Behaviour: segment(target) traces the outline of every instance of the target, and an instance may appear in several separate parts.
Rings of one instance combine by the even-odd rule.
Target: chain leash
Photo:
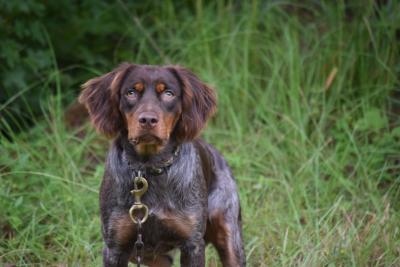
[[[147,205],[146,205],[141,202],[141,198],[148,188],[148,182],[143,176],[141,171],[138,171],[137,176],[133,179],[134,189],[130,191],[134,198],[134,203],[130,209],[129,214],[133,222],[137,227],[137,239],[134,245],[134,256],[137,263],[137,267],[140,267],[142,262],[144,258],[144,244],[142,240],[142,224],[145,223],[148,217],[148,209]]]

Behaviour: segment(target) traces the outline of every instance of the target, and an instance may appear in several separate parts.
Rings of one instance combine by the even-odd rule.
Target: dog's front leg
[[[126,267],[128,266],[129,258],[129,253],[120,249],[121,248],[115,247],[110,247],[106,245],[104,249],[103,250],[103,266],[106,267]]]
[[[181,266],[190,267],[204,267],[205,265],[205,243],[203,239],[201,238],[200,240],[196,240],[190,239],[185,242],[181,248],[181,259],[180,257]]]

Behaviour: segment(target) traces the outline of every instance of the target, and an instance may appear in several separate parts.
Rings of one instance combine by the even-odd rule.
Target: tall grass
[[[127,61],[145,64],[181,64],[191,68],[204,80],[216,88],[219,99],[219,112],[203,135],[224,154],[236,175],[241,198],[246,255],[249,266],[400,266],[399,205],[400,183],[398,166],[400,129],[397,116],[390,113],[397,107],[392,93],[399,89],[399,43],[400,5],[393,1],[379,8],[370,0],[348,10],[351,3],[324,1],[307,5],[274,1],[266,3],[254,1],[239,5],[235,2],[208,4],[198,1],[191,7],[183,7],[171,1],[164,1],[161,7],[151,8],[141,17],[120,2],[121,13],[126,15],[126,38],[140,38],[140,44],[131,55],[127,55]],[[101,262],[101,241],[98,215],[97,192],[103,169],[102,161],[108,145],[90,129],[83,139],[77,138],[76,130],[66,130],[63,120],[62,99],[65,91],[57,81],[60,74],[56,64],[43,88],[58,86],[58,94],[43,101],[43,116],[28,132],[16,134],[10,129],[8,138],[0,137],[0,203],[3,211],[0,221],[4,237],[0,241],[0,263],[22,266],[46,265],[98,266]],[[218,266],[216,253],[209,248],[206,262],[210,266]],[[23,97],[30,99],[26,92]]]

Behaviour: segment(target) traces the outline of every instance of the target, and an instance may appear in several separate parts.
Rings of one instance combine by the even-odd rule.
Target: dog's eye
[[[169,97],[173,97],[176,95],[170,90],[166,90],[162,93],[166,96]]]
[[[130,97],[136,96],[137,92],[134,88],[131,88],[127,90],[126,94],[129,98]]]

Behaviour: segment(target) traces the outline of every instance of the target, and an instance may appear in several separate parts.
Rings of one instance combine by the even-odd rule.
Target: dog
[[[142,262],[149,266],[172,266],[173,261],[170,252],[179,248],[181,252],[180,262],[182,266],[205,266],[205,247],[209,242],[214,245],[224,266],[245,266],[245,256],[242,237],[240,204],[235,180],[226,161],[216,149],[198,137],[210,117],[216,112],[216,97],[213,89],[204,83],[189,69],[173,65],[168,66],[140,65],[125,63],[108,73],[90,80],[83,85],[79,100],[87,109],[93,125],[102,134],[114,138],[107,156],[105,171],[100,190],[100,209],[104,244],[103,255],[103,266],[128,266],[129,262],[137,262],[135,255],[135,242],[138,238],[138,224],[134,223],[129,212],[135,200],[130,192],[134,187],[132,180],[139,172],[148,181],[148,190],[141,198],[142,203],[148,206],[148,220],[139,226],[144,245]]]

